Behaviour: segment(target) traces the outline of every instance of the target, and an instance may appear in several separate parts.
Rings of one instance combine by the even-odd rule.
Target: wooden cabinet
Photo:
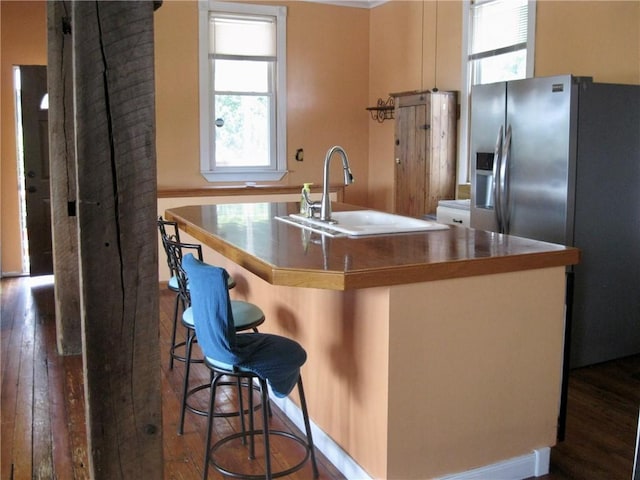
[[[457,101],[455,92],[432,92],[428,91],[392,94],[395,99],[395,146],[394,153],[396,166],[395,173],[395,213],[416,217],[421,217],[427,214],[435,214],[439,199],[455,199],[456,171],[456,141]]]

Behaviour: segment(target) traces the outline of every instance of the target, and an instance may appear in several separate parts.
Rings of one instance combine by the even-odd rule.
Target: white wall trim
[[[521,480],[532,477],[538,477],[549,473],[550,455],[550,447],[544,447],[534,450],[528,454],[463,472],[446,475],[433,480],[485,480],[489,478],[504,480]],[[311,427],[315,447],[348,479],[367,480],[372,480],[371,476],[336,443],[311,420]],[[300,431],[305,432],[304,422],[300,408],[288,398],[280,398],[270,395],[271,399],[296,426]]]
[[[449,475],[442,476],[437,480],[485,480],[489,478],[493,479],[508,480],[521,480],[526,478],[543,476],[549,472],[550,452],[550,447],[545,447],[535,450],[528,454],[467,471]]]
[[[462,87],[459,96],[460,107],[459,132],[458,145],[457,184],[465,184],[471,182],[470,175],[471,170],[469,152],[469,127],[470,119],[469,104],[470,78],[468,61],[469,41],[469,32],[470,0],[461,0],[462,18],[462,34],[461,63],[462,67],[461,72],[462,77],[461,82]]]

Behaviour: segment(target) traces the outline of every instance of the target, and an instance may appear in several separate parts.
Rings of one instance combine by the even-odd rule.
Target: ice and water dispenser
[[[494,153],[482,152],[476,152],[475,184],[475,207],[493,209],[494,203],[494,173],[493,169],[494,163]]]

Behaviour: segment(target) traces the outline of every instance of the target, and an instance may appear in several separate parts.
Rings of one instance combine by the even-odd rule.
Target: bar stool
[[[189,253],[183,259],[182,266],[189,277],[193,316],[200,346],[205,356],[205,364],[212,372],[203,476],[206,480],[210,463],[223,475],[239,478],[275,478],[285,476],[301,469],[310,458],[314,477],[318,478],[318,472],[306,401],[299,368],[306,362],[306,352],[297,342],[279,335],[256,333],[236,334],[234,313],[228,291],[225,287],[228,275],[224,269],[206,264]],[[256,379],[260,386],[262,404],[266,405],[268,401],[268,382],[274,395],[285,398],[297,385],[306,433],[306,440],[292,433],[270,429],[267,408],[262,409],[262,429],[255,429],[254,424],[253,394],[249,394],[249,405],[246,411],[249,417],[249,429],[245,430],[244,420],[241,432],[222,438],[211,446],[216,392],[222,376],[234,377],[239,381],[245,380],[250,385]],[[222,447],[239,438],[249,437],[249,459],[255,459],[255,437],[262,434],[264,447],[264,474],[256,475],[235,471],[222,465],[215,455]],[[304,456],[297,464],[285,470],[272,472],[271,462],[270,439],[274,435],[301,445],[304,449]],[[240,412],[245,413],[241,400]]]
[[[176,337],[180,305],[182,302],[182,311],[184,312],[186,307],[179,294],[179,289],[177,275],[169,256],[169,252],[167,248],[167,241],[172,241],[180,243],[179,231],[177,222],[165,220],[159,215],[157,222],[163,247],[164,248],[170,273],[170,278],[167,285],[168,289],[176,294],[173,319],[171,343],[169,354],[170,359],[169,368],[173,369],[174,360],[185,362],[185,356],[177,354],[177,350],[186,347],[186,341],[176,342]],[[235,287],[235,282],[233,278],[229,276],[228,288],[231,289]]]
[[[173,241],[167,238],[166,245],[169,259],[176,276],[178,287],[178,295],[183,306],[185,307],[180,321],[187,331],[186,346],[184,359],[185,363],[185,370],[183,382],[183,391],[178,432],[181,436],[184,429],[185,414],[187,410],[199,415],[204,416],[208,414],[208,410],[195,407],[189,403],[189,398],[198,392],[210,387],[210,383],[204,383],[189,389],[190,372],[192,363],[204,363],[202,358],[192,359],[192,347],[197,340],[191,303],[189,282],[182,266],[183,258],[187,251],[191,256],[195,253],[198,259],[202,261],[202,249],[201,245]],[[265,316],[261,309],[251,303],[232,299],[231,304],[235,320],[234,327],[237,332],[249,330],[257,332],[257,327],[264,322]],[[239,416],[242,407],[239,411],[216,413],[216,416]],[[241,389],[242,385],[241,381],[236,381],[239,397],[242,398]]]
[[[173,369],[174,358],[176,360],[175,348],[176,344],[175,339],[176,335],[178,315],[180,300],[178,285],[176,276],[172,266],[167,248],[166,242],[170,240],[180,242],[179,233],[177,222],[168,221],[159,216],[157,221],[162,243],[166,256],[170,274],[170,278],[167,285],[168,289],[175,293],[175,300],[171,344],[169,353],[170,359],[169,368]],[[181,356],[177,358],[183,362],[185,358]],[[171,228],[171,234],[166,230]]]

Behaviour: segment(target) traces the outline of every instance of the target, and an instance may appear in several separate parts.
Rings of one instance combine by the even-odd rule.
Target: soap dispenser
[[[303,187],[301,193],[300,210],[300,214],[307,216],[309,216],[309,209],[307,203],[307,199],[310,194],[310,186],[314,184],[312,183],[303,183]]]

